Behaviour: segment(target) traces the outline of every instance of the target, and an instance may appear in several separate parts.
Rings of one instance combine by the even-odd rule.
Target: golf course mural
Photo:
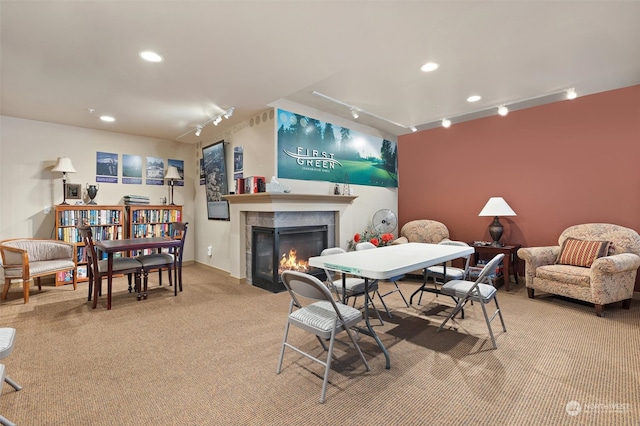
[[[398,187],[397,166],[397,146],[396,142],[358,132],[309,117],[278,109],[278,176],[284,178],[387,187]]]

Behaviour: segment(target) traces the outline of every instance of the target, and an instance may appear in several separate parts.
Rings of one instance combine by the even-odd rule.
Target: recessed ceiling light
[[[472,95],[467,98],[467,102],[476,102],[480,100],[481,98],[481,96],[477,95]]]
[[[437,69],[438,69],[439,65],[438,63],[432,62],[428,62],[421,66],[420,70],[424,72],[431,72]]]
[[[114,122],[115,120],[115,118],[110,116],[102,115],[104,116],[100,116],[100,118],[102,121],[109,122]]]
[[[139,54],[142,59],[143,59],[150,62],[161,62],[163,59],[160,55],[154,52],[150,51],[143,51]]]

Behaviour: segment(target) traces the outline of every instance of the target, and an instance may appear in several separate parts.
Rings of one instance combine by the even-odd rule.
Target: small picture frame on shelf
[[[69,183],[65,184],[65,198],[68,199],[77,199],[77,200],[81,199],[81,185],[79,184],[74,184]]]

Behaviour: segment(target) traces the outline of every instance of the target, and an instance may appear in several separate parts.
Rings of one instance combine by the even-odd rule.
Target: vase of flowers
[[[355,250],[356,244],[363,242],[370,242],[377,247],[381,247],[389,245],[393,242],[394,238],[393,234],[389,233],[381,233],[377,231],[370,225],[363,231],[355,234],[352,239],[348,241],[348,246],[349,250]]]

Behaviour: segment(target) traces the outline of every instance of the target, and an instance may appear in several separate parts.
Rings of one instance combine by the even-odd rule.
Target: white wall
[[[232,178],[233,172],[233,149],[237,146],[244,146],[244,176],[265,176],[268,182],[277,172],[276,156],[277,142],[277,120],[275,108],[259,113],[261,123],[257,124],[257,116],[227,132],[219,134],[198,144],[197,150],[221,140],[228,142],[225,148],[227,163],[227,171],[230,181],[230,192],[235,188]],[[204,186],[196,185],[195,210],[197,235],[195,237],[195,261],[229,272],[230,268],[229,250],[230,222],[207,219],[207,215]],[[362,231],[369,223],[374,213],[380,209],[387,208],[397,213],[397,188],[385,188],[356,185],[350,186],[358,197],[353,204],[354,211],[352,223],[341,230],[342,236],[340,246],[346,249],[348,240],[357,232]],[[273,106],[293,112],[305,115],[365,133],[395,141],[395,137],[381,134],[378,130],[306,107],[293,103],[278,103]],[[292,192],[310,194],[333,194],[334,183],[319,181],[305,181],[279,178],[279,182],[290,187]],[[212,257],[207,256],[206,247],[212,245]],[[231,221],[237,218],[230,217]],[[199,151],[198,158],[202,155]]]
[[[184,220],[190,223],[185,250],[185,261],[194,260],[226,272],[230,270],[229,247],[230,221],[208,220],[204,186],[199,184],[199,163],[202,147],[222,140],[226,141],[227,170],[230,192],[236,188],[233,179],[233,148],[241,145],[244,149],[244,176],[259,175],[269,179],[277,173],[276,158],[276,126],[275,109],[269,108],[260,114],[260,123],[257,125],[257,116],[225,132],[193,145],[164,140],[0,116],[0,239],[19,237],[53,238],[54,226],[54,214],[44,215],[44,207],[62,203],[62,175],[50,171],[59,156],[70,156],[77,173],[69,175],[69,182],[82,184],[83,192],[87,183],[95,183],[96,151],[185,160],[185,187],[175,187],[175,203],[183,205]],[[397,189],[350,185],[357,197],[353,204],[352,224],[342,231],[340,246],[346,249],[348,238],[365,228],[377,210],[387,208],[397,212]],[[153,203],[168,195],[168,186],[109,184],[101,183],[96,200],[99,204],[122,204],[124,194],[148,195]],[[274,106],[362,132],[396,141],[396,139],[366,126],[292,103],[287,103]],[[294,193],[319,194],[332,193],[333,184],[327,182],[281,179],[280,182],[290,187]],[[207,246],[212,246],[212,257],[207,256]]]
[[[23,237],[54,238],[54,220],[53,205],[62,203],[63,197],[62,175],[51,171],[59,157],[65,156],[70,158],[77,173],[68,174],[67,182],[81,184],[84,195],[87,183],[94,184],[96,172],[96,152],[100,151],[120,154],[125,154],[184,160],[185,168],[185,186],[174,188],[175,203],[183,206],[183,220],[194,223],[193,200],[194,196],[193,183],[195,172],[192,145],[164,140],[21,119],[4,116],[0,116],[0,239]],[[152,203],[159,204],[160,198],[168,196],[168,186],[134,185],[99,183],[99,190],[95,202],[103,205],[123,204],[123,196],[130,194],[149,196]],[[193,242],[186,238],[184,260],[194,260]],[[43,210],[49,205],[53,211],[47,215]]]

